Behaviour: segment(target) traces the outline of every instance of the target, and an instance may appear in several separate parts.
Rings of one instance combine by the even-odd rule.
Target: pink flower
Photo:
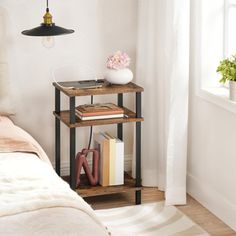
[[[125,52],[117,51],[116,53],[108,57],[106,65],[107,65],[107,68],[112,69],[118,70],[121,69],[127,68],[130,64],[131,59],[130,58]]]

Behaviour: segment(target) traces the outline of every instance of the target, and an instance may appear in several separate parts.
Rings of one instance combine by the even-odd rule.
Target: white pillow
[[[12,101],[11,100],[11,94],[9,78],[8,69],[8,65],[5,63],[0,63],[0,115],[3,115],[7,116],[12,115],[14,114]]]

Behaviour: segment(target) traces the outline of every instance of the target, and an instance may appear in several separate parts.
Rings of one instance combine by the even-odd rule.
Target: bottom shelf
[[[135,179],[132,178],[129,174],[125,172],[125,181],[124,185],[114,186],[110,186],[104,187],[99,185],[97,186],[91,186],[88,184],[86,176],[84,174],[81,178],[81,186],[75,191],[82,197],[89,197],[103,195],[113,194],[118,193],[135,191],[140,190],[143,188],[141,187],[135,187]],[[68,177],[63,177],[63,179],[68,180]]]

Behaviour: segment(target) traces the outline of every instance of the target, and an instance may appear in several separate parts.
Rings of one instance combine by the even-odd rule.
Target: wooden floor
[[[180,210],[209,233],[210,235],[217,236],[236,236],[236,232],[234,231],[226,225],[195,200],[188,195],[188,202],[186,206],[182,206],[176,207]],[[117,194],[104,196],[92,197],[84,199],[95,209],[104,209],[109,208],[120,207],[134,204],[134,193],[127,193],[125,194]],[[142,192],[142,203],[148,203],[153,202],[160,201],[164,200],[164,193],[159,191],[155,188],[145,188]]]

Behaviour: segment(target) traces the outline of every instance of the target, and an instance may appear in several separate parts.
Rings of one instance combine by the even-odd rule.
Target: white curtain
[[[188,111],[189,54],[189,37],[190,15],[190,0],[139,0],[138,40],[137,61],[137,77],[136,82],[144,87],[143,102],[143,115],[145,119],[142,130],[143,143],[142,150],[142,182],[144,186],[158,186],[160,190],[165,191],[166,203],[168,205],[186,204],[186,177],[187,143]]]

